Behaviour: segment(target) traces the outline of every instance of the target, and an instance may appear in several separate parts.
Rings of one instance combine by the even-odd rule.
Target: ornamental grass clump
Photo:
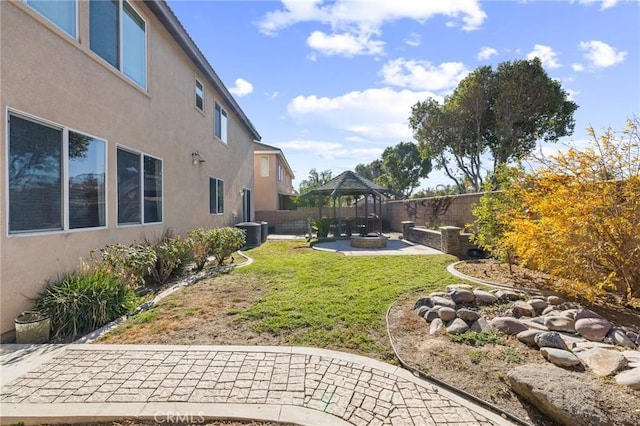
[[[35,301],[35,309],[47,315],[51,320],[52,336],[66,340],[92,331],[128,313],[134,308],[136,298],[133,292],[125,282],[109,271],[100,268],[89,271],[71,273],[56,282],[50,282]]]

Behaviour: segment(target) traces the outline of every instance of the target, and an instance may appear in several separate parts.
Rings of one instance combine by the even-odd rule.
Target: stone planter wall
[[[403,239],[415,243],[427,246],[441,251],[445,253],[454,255],[460,257],[466,257],[469,249],[478,247],[469,241],[471,234],[461,232],[462,228],[454,226],[444,226],[436,230],[415,226],[415,222],[411,221],[403,221],[402,225]]]

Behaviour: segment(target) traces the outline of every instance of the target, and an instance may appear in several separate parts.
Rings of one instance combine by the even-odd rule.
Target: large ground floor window
[[[163,216],[162,160],[143,154],[121,148],[117,148],[118,204],[118,224],[123,225],[162,222]]]
[[[209,191],[210,189],[210,214],[220,214],[224,213],[224,181],[216,178],[211,177],[210,180]]]
[[[106,141],[67,128],[15,113],[9,113],[8,169],[9,233],[18,233],[102,227],[106,226]]]

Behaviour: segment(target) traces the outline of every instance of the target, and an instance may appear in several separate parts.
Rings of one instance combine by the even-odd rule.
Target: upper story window
[[[103,59],[116,68],[140,86],[146,89],[146,24],[141,15],[137,13],[130,3],[124,0],[90,0],[90,48]]]
[[[269,157],[267,156],[261,156],[260,159],[260,176],[263,177],[268,177],[269,175]]]
[[[65,128],[10,113],[9,118],[9,234],[32,232],[102,227],[106,226],[106,183],[105,179],[106,167],[106,141]]]
[[[76,0],[58,0],[54,1],[40,0],[25,0],[28,5],[72,37],[76,38],[77,29],[76,4]]]
[[[282,181],[283,179],[283,168],[281,164],[279,163],[278,162],[277,173],[277,177],[278,181]]]
[[[196,79],[195,82],[195,105],[198,110],[203,111],[204,111],[204,89],[203,85],[200,81]]]
[[[215,136],[220,140],[225,143],[227,143],[227,113],[220,105],[216,103],[215,108],[214,120],[215,132]]]
[[[117,148],[117,179],[118,221],[120,225],[162,222],[163,202],[162,171],[162,160],[138,153],[119,148]]]

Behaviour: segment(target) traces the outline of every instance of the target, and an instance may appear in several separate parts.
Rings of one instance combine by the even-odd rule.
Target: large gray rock
[[[589,340],[596,341],[602,341],[613,326],[609,321],[603,318],[587,317],[579,318],[575,323],[575,329],[579,334]]]
[[[535,317],[533,318],[520,318],[519,320],[529,328],[533,328],[540,331],[549,331],[549,329],[545,326],[544,326],[542,321],[537,321],[537,319],[542,318],[544,317]]]
[[[626,364],[626,360],[622,353],[616,350],[605,349],[601,348],[593,348],[580,352],[576,353],[577,358],[586,366],[598,376],[609,376],[624,368]]]
[[[533,329],[528,329],[530,330],[525,330],[517,334],[516,336],[518,340],[526,344],[532,346],[536,346],[535,337],[542,331]]]
[[[554,348],[564,350],[569,350],[566,344],[559,334],[559,333],[551,331],[552,332],[540,332],[534,337],[534,341],[538,347],[543,348],[545,347],[550,348]]]
[[[512,308],[513,316],[517,318],[524,317],[522,316],[529,317],[535,317],[536,315],[535,309],[528,303],[524,301],[519,300],[514,302],[514,304]]]
[[[426,306],[430,308],[434,306],[433,302],[430,297],[425,297],[418,299],[414,305],[413,309],[416,310],[420,307],[422,306]]]
[[[576,333],[575,324],[575,320],[569,317],[565,316],[549,316],[544,318],[544,324],[549,330],[556,331],[560,331],[572,333]]]
[[[495,331],[504,333],[512,335],[516,334],[527,329],[527,327],[515,318],[511,317],[494,317],[489,323],[490,327]]]
[[[521,298],[520,294],[514,291],[503,289],[504,290],[499,290],[495,291],[495,295],[501,300],[508,300],[513,301],[521,299]]]
[[[629,348],[634,349],[636,348],[636,344],[628,337],[627,338],[626,332],[622,329],[617,327],[613,327],[608,333],[603,342],[613,344]]]
[[[424,317],[424,314],[430,309],[428,306],[424,306],[424,305],[419,307],[415,310],[418,316],[423,317]]]
[[[526,364],[515,368],[508,372],[507,377],[513,391],[528,401],[542,412],[560,424],[575,426],[600,425],[611,424],[605,413],[598,408],[597,400],[599,392],[598,386],[589,381],[585,381],[581,374],[564,370],[550,364]]]
[[[482,305],[490,305],[495,303],[499,300],[498,299],[495,295],[486,291],[478,289],[477,289],[473,291],[476,301],[477,304]]]
[[[559,305],[565,302],[564,301],[562,298],[561,298],[557,296],[553,296],[553,295],[547,297],[547,302],[551,305]]]
[[[484,317],[480,317],[479,319],[474,322],[471,326],[471,330],[477,332],[491,332],[491,328],[488,322]]]
[[[548,304],[545,300],[536,298],[534,298],[529,301],[529,303],[536,311],[537,312],[542,312],[548,305]]]
[[[460,284],[456,284],[448,285],[446,288],[446,293],[450,293],[456,290],[469,290],[469,292],[472,288],[471,285],[459,283]]]
[[[603,317],[595,312],[585,308],[582,308],[577,310],[576,314],[574,319],[577,321],[581,319],[588,318],[598,318],[602,319]]]
[[[440,318],[436,318],[430,323],[429,334],[429,335],[434,336],[441,334],[441,333],[444,328],[444,324]]]
[[[438,296],[432,296],[431,299],[433,303],[434,306],[442,306],[446,307],[455,308],[456,303],[451,300],[444,297]]]
[[[466,308],[462,308],[457,310],[457,316],[462,319],[470,323],[474,322],[480,318],[480,313]]]
[[[428,322],[432,322],[434,319],[439,318],[439,310],[443,307],[439,306],[435,306],[427,311],[424,315],[424,319]]]
[[[562,367],[571,367],[579,365],[580,361],[575,354],[567,350],[558,349],[556,348],[544,347],[540,349],[541,354],[550,362],[555,365]]]
[[[627,350],[622,352],[623,356],[625,357],[627,361],[627,365],[632,368],[635,368],[640,367],[640,352],[638,351],[631,351]]]
[[[443,322],[447,322],[452,320],[456,318],[456,310],[452,308],[448,307],[441,307],[438,312],[439,317]]]
[[[469,328],[469,327],[465,321],[459,318],[456,318],[448,324],[447,329],[447,333],[452,334],[460,334],[465,332],[470,329]]]
[[[469,290],[459,289],[450,293],[450,296],[453,301],[458,304],[464,304],[471,303],[475,301],[475,296],[473,292]]]
[[[545,316],[549,315],[551,313],[558,315],[561,310],[562,310],[559,306],[555,305],[550,305],[548,306],[542,310],[542,315]]]
[[[640,366],[632,369],[624,371],[616,375],[615,379],[618,384],[626,386],[636,390],[640,390]]]

